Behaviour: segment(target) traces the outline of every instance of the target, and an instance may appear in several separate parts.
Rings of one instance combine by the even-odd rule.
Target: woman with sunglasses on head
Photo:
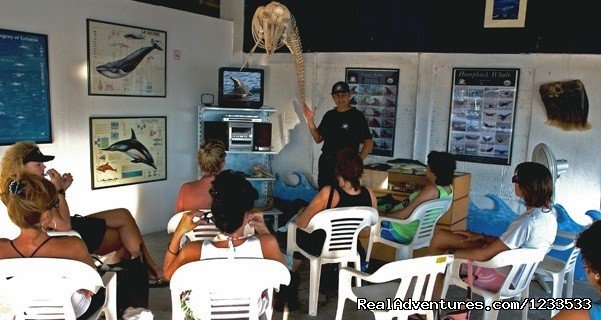
[[[216,175],[222,171],[225,162],[226,150],[225,146],[220,140],[209,139],[202,145],[198,151],[197,161],[203,177],[195,181],[184,183],[180,189],[176,203],[175,212],[179,212],[196,209],[207,209],[211,207],[212,199],[209,192]]]
[[[122,259],[126,259],[140,255],[140,246],[144,248],[149,268],[149,286],[163,286],[168,285],[162,274],[162,270],[151,257],[143,244],[143,240],[139,229],[129,210],[122,208],[106,210],[82,217],[77,215],[71,217],[66,198],[66,192],[73,182],[73,178],[70,173],[60,174],[54,169],[46,169],[45,162],[52,160],[56,157],[42,154],[38,146],[33,142],[17,142],[5,151],[0,166],[0,185],[6,184],[12,174],[30,173],[42,177],[47,176],[57,191],[57,196],[59,200],[57,215],[54,219],[54,223],[51,227],[59,231],[66,231],[73,230],[78,232],[86,245],[88,252],[103,255],[116,251],[120,254]]]
[[[580,234],[576,241],[576,247],[581,249],[585,272],[588,280],[592,287],[596,290],[598,294],[601,294],[601,254],[599,253],[598,246],[601,241],[601,221],[597,220]],[[596,300],[592,298],[592,302],[589,307],[587,301],[582,305],[586,310],[562,310],[551,319],[556,320],[570,320],[574,319],[591,320],[601,320],[601,301],[598,296]],[[578,303],[578,299],[574,299],[574,303]]]
[[[9,175],[3,182],[1,186],[0,197],[7,206],[9,218],[20,230],[19,236],[12,240],[0,239],[0,259],[19,258],[58,258],[76,260],[87,264],[96,269],[94,263],[87,250],[84,242],[77,237],[49,237],[46,231],[48,227],[54,227],[57,220],[61,219],[58,209],[59,199],[55,186],[49,181],[33,174],[25,173],[21,175]],[[86,319],[101,307],[104,301],[104,287],[95,294],[85,290],[75,293],[71,300],[80,302],[74,304],[76,316],[80,319]]]
[[[517,218],[499,238],[468,231],[452,231],[440,230],[436,231],[429,248],[429,253],[434,256],[448,252],[454,254],[456,258],[467,259],[475,261],[487,261],[503,251],[520,248],[541,249],[547,249],[553,244],[557,231],[557,218],[551,202],[553,191],[553,184],[551,175],[548,169],[539,163],[529,162],[523,162],[516,167],[512,181],[514,183],[515,195],[524,200],[527,210]],[[489,289],[493,291],[502,279],[498,278],[491,281]]]
[[[259,193],[245,178],[244,173],[225,170],[215,176],[210,193],[212,198],[211,211],[213,221],[205,221],[206,217],[202,212],[190,211],[184,214],[174,233],[164,260],[165,275],[169,280],[178,268],[190,262],[207,259],[234,257],[243,258],[262,258],[278,261],[285,264],[283,255],[274,236],[270,233],[264,222],[262,214],[251,211]],[[181,238],[188,232],[197,226],[209,222],[213,222],[221,232],[213,241],[193,242],[187,244],[180,250],[179,246]],[[244,231],[247,224],[255,229],[255,235],[247,236]],[[187,313],[188,308],[184,308]]]

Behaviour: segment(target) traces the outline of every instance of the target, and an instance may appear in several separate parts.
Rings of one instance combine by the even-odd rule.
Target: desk
[[[402,186],[411,183],[419,189],[427,184],[427,180],[424,173],[394,172],[365,169],[361,182],[363,185],[370,186],[374,192],[376,196],[382,196],[390,193],[396,199],[402,200],[409,196],[410,192],[395,191],[390,189],[394,186]],[[446,230],[466,230],[467,226],[467,214],[471,181],[471,173],[455,172],[452,186],[454,191],[452,204],[448,211],[439,219],[436,228]],[[372,257],[376,259],[389,262],[394,260],[395,256],[395,252],[394,248],[386,246],[380,243],[375,243],[372,252]],[[367,239],[363,239],[362,242],[367,247]],[[420,256],[418,252],[414,256]]]

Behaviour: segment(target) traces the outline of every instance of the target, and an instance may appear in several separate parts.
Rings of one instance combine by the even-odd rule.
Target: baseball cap
[[[350,92],[350,89],[347,83],[343,81],[338,81],[340,82],[335,83],[332,88],[331,93],[332,94],[342,93],[346,93]]]
[[[34,161],[35,162],[45,162],[53,160],[55,156],[46,155],[42,154],[42,153],[39,148],[36,148],[32,150],[23,158],[23,164]]]

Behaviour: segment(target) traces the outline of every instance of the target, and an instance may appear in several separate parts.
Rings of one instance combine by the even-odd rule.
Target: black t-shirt
[[[333,155],[339,151],[347,147],[351,148],[358,151],[360,143],[367,139],[371,139],[371,134],[365,117],[360,111],[353,107],[348,110],[343,112],[339,112],[334,108],[326,113],[317,129],[324,139],[324,143],[322,147],[322,153]]]

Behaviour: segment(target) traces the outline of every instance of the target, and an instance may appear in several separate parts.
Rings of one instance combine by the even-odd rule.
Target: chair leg
[[[366,262],[369,262],[373,245],[374,241],[373,242],[371,235],[368,242],[368,246],[366,254]],[[360,245],[359,243],[358,245]]]
[[[566,287],[565,290],[565,298],[572,298],[573,296],[573,292],[574,278],[575,270],[573,269],[567,273]]]
[[[354,267],[357,271],[361,271],[361,260],[359,256],[358,254],[354,262]],[[356,278],[356,287],[361,287],[361,279]]]
[[[344,295],[343,296],[339,290],[339,292],[337,300],[337,306],[335,320],[342,320],[343,311],[345,306],[346,298]]]
[[[561,274],[552,274],[552,282],[553,280],[552,287],[552,296],[554,299],[561,298],[563,287],[564,276]],[[551,316],[553,316],[559,312],[559,310],[555,309],[556,310],[551,310]]]
[[[523,310],[522,309],[522,314],[521,319],[523,320],[527,320],[528,318],[529,308],[529,304],[526,304]],[[527,285],[523,292],[521,294],[520,300],[523,301],[529,298],[529,285]]]
[[[484,298],[485,306],[490,306],[492,310],[488,311],[483,311],[483,320],[496,320],[498,316],[498,310],[496,310],[492,309],[492,307],[493,297],[487,297],[485,296]]]
[[[309,315],[316,316],[317,312],[319,292],[320,278],[321,269],[322,265],[320,259],[311,259],[310,262],[310,282],[309,311]]]

